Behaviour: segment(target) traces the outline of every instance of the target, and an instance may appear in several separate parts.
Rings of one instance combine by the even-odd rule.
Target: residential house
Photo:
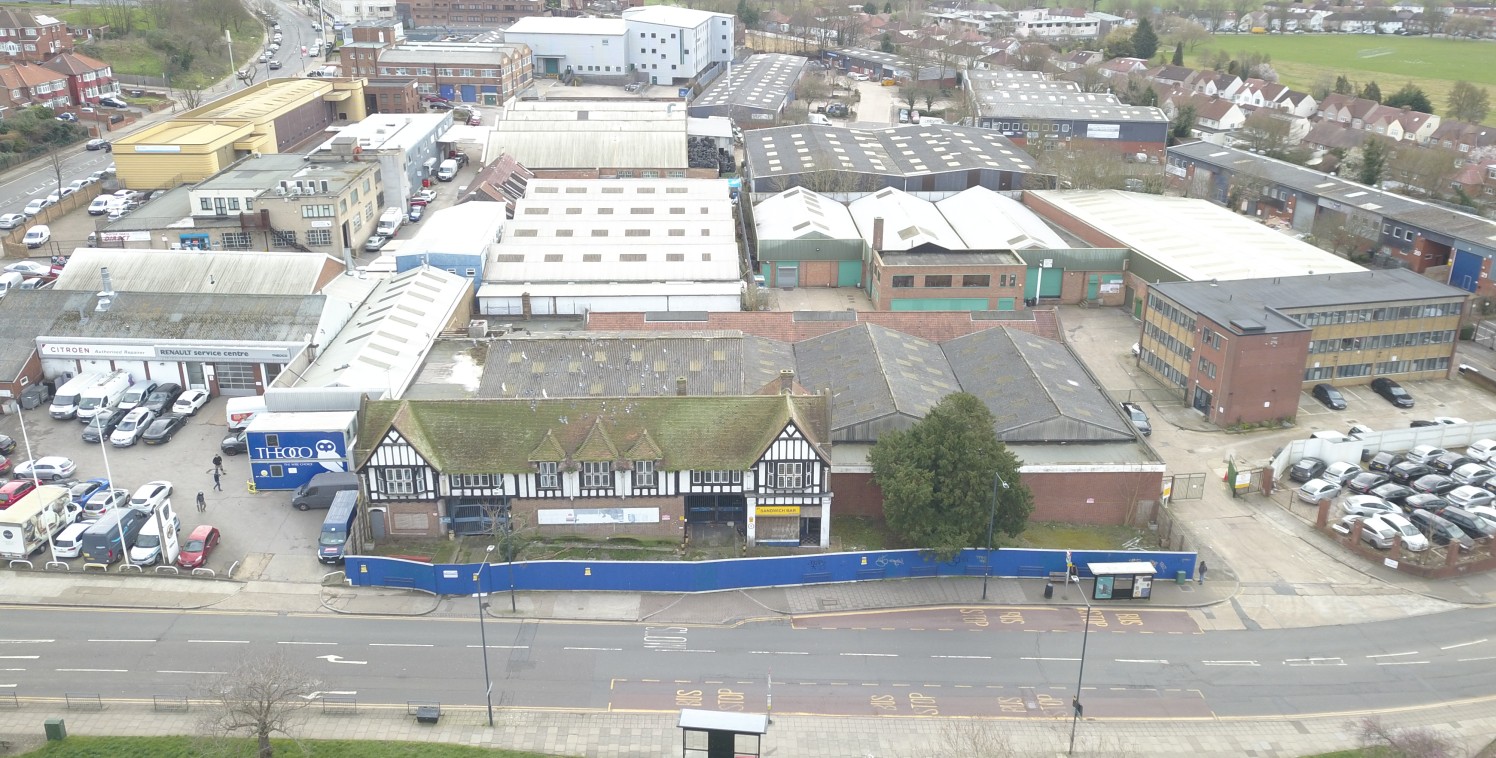
[[[19,63],[0,68],[0,107],[8,110],[33,106],[45,106],[57,109],[64,109],[72,106],[73,102],[69,94],[68,79],[66,75],[40,65],[27,63]]]
[[[1207,70],[1198,72],[1190,86],[1195,93],[1208,96],[1216,96],[1224,98],[1234,98],[1235,94],[1242,88],[1243,83],[1239,76],[1232,74]]]
[[[1247,78],[1231,98],[1243,109],[1252,110],[1263,107],[1276,107],[1288,90],[1285,86],[1257,78]]]
[[[1451,181],[1451,188],[1461,191],[1480,205],[1487,207],[1496,206],[1496,157],[1491,157],[1478,161],[1472,161],[1465,164]]]
[[[1309,94],[1289,89],[1278,103],[1279,108],[1297,117],[1308,119],[1316,113],[1317,101]]]
[[[1053,60],[1053,65],[1063,71],[1072,71],[1089,66],[1101,64],[1104,56],[1101,52],[1085,50],[1079,50]]]
[[[1181,66],[1165,65],[1148,70],[1144,75],[1150,80],[1156,83],[1171,87],[1187,89],[1191,86],[1196,76],[1196,72],[1192,69]]]
[[[796,394],[792,372],[787,376],[763,389],[774,393],[743,396],[664,395],[651,397],[525,398],[493,400],[377,401],[364,406],[355,457],[369,508],[384,510],[391,535],[436,536],[448,533],[482,533],[501,523],[554,536],[572,535],[688,538],[695,528],[729,528],[743,532],[748,544],[828,546],[832,499],[828,396]]]
[[[1300,142],[1318,152],[1341,151],[1348,152],[1357,148],[1369,137],[1367,132],[1351,128],[1347,125],[1333,121],[1322,121],[1313,124],[1309,131]]]
[[[1407,141],[1425,144],[1431,139],[1439,123],[1438,117],[1404,108],[1399,109],[1388,106],[1378,106],[1365,117],[1365,129],[1374,133],[1385,136],[1395,141]]]
[[[1177,109],[1183,108],[1186,103],[1194,108],[1195,119],[1192,131],[1202,139],[1220,144],[1227,144],[1229,134],[1241,128],[1245,122],[1245,114],[1232,100],[1222,97],[1212,97],[1196,94],[1183,101],[1175,101],[1170,104]],[[1170,116],[1171,121],[1178,114],[1176,109],[1176,114]],[[1170,109],[1165,107],[1166,113]]]
[[[1318,118],[1347,124],[1356,129],[1365,129],[1365,117],[1381,104],[1373,100],[1335,93],[1330,93],[1319,106],[1317,113]]]
[[[68,89],[73,102],[80,105],[97,103],[100,98],[118,94],[119,88],[113,77],[112,67],[108,64],[93,58],[72,52],[66,52],[56,56],[42,65],[66,76]]]
[[[1469,123],[1450,119],[1442,121],[1430,137],[1430,142],[1438,147],[1454,150],[1465,155],[1475,149],[1496,145],[1496,127]]]
[[[34,14],[15,8],[0,8],[0,52],[6,61],[38,63],[64,52],[70,52],[73,48],[73,41],[64,23],[58,19],[47,15]]]
[[[1101,63],[1099,69],[1102,75],[1109,79],[1125,80],[1131,75],[1144,73],[1147,69],[1148,61],[1139,58],[1127,57],[1119,57]]]

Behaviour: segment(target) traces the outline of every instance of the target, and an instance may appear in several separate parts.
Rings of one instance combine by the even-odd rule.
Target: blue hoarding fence
[[[353,586],[405,587],[451,596],[509,589],[547,591],[701,592],[792,585],[941,576],[982,576],[987,570],[985,549],[967,549],[950,561],[939,561],[917,550],[874,551],[691,562],[587,561],[543,561],[491,564],[487,570],[478,572],[479,564],[430,564],[402,559],[370,556],[351,556],[346,559],[346,572]],[[1180,570],[1193,577],[1197,553],[1185,552],[1113,551],[1072,551],[1082,576],[1088,576],[1087,563],[1140,561],[1151,563],[1159,580],[1175,577]],[[1002,549],[992,551],[991,577],[1041,577],[1066,570],[1066,550]],[[481,589],[473,578],[481,572]]]

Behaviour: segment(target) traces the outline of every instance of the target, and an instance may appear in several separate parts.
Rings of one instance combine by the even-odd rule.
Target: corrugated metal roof
[[[574,283],[677,282],[740,281],[739,257],[736,243],[731,241],[702,243],[693,245],[638,244],[631,238],[614,237],[611,243],[603,243],[604,238],[586,237],[567,245],[519,245],[506,238],[486,265],[484,277],[485,283],[561,284]]]
[[[965,243],[932,203],[894,188],[885,188],[850,203],[848,208],[864,240],[882,250],[905,250],[925,244],[933,244],[951,250],[966,249]],[[881,246],[875,243],[875,219],[881,217],[883,221]]]
[[[112,285],[116,292],[167,293],[194,293],[226,295],[307,295],[315,293],[328,272],[342,269],[344,264],[330,256],[318,253],[159,250],[155,249],[80,248],[75,250],[54,286],[58,290],[74,290],[95,293],[102,288],[101,269],[108,268]]]
[[[976,186],[937,202],[935,206],[970,249],[1003,249],[1020,250],[1042,248],[1068,248],[1067,244],[1034,213],[1015,200],[984,187]]]
[[[616,202],[621,199],[663,202],[667,200],[688,199],[709,199],[722,200],[731,199],[730,185],[726,180],[685,178],[620,178],[598,179],[558,179],[538,177],[529,180],[525,188],[525,197],[537,200],[560,197],[570,200],[603,200]]]
[[[808,189],[797,187],[785,191],[764,200],[753,207],[758,240],[784,240],[814,237],[836,240],[859,240],[861,236],[851,213],[844,204]]]
[[[611,124],[590,122],[584,125],[550,124],[543,130],[525,131],[503,128],[496,132],[491,142],[499,151],[511,154],[521,163],[531,170],[621,168],[678,169],[683,170],[689,167],[687,157],[687,138],[683,125],[679,130],[666,132],[626,130],[618,123]]]
[[[44,336],[102,338],[130,337],[169,340],[302,343],[306,335],[316,332],[326,298],[320,295],[237,295],[181,293],[121,293],[104,313],[96,312],[96,291],[14,290],[0,300],[0,322],[7,325],[6,332],[24,335],[27,343]]]
[[[1189,281],[1250,279],[1366,270],[1357,264],[1276,231],[1205,200],[1158,196],[1112,190],[1032,190],[1034,196]]]
[[[727,14],[670,5],[650,5],[624,9],[622,15],[625,21],[629,21],[687,28],[694,28],[715,19],[723,19],[731,23],[734,18]]]
[[[465,203],[440,209],[425,218],[414,236],[404,242],[399,251],[401,256],[429,253],[448,253],[486,256],[502,234],[506,224],[505,214],[502,206],[496,207],[486,203]]]
[[[708,89],[690,103],[691,107],[745,106],[777,112],[786,105],[798,82],[808,59],[801,56],[770,53],[749,56],[743,63],[733,66],[728,75],[718,77]]]
[[[1027,153],[994,131],[972,127],[927,124],[894,126],[874,129],[833,126],[796,125],[753,130],[745,136],[744,150],[755,177],[759,179],[824,171],[845,171],[891,176],[932,175],[944,172],[983,169],[1016,172],[1032,172],[1036,163]]]

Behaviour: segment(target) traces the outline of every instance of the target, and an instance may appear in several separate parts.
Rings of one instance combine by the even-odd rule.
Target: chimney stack
[[[793,389],[795,373],[792,369],[783,369],[779,372],[780,382],[780,386],[779,390],[780,394],[785,395],[793,394]]]
[[[873,235],[872,244],[873,250],[881,252],[883,244],[884,222],[883,217],[879,216],[874,218],[873,223]]]
[[[687,379],[683,376],[676,377],[676,396],[687,396]]]

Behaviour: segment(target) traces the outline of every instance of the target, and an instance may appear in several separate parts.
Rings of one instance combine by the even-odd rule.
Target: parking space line
[[[1483,638],[1479,640],[1468,642],[1455,644],[1441,647],[1440,650],[1450,650],[1468,646],[1476,645],[1485,643],[1489,640]]]

